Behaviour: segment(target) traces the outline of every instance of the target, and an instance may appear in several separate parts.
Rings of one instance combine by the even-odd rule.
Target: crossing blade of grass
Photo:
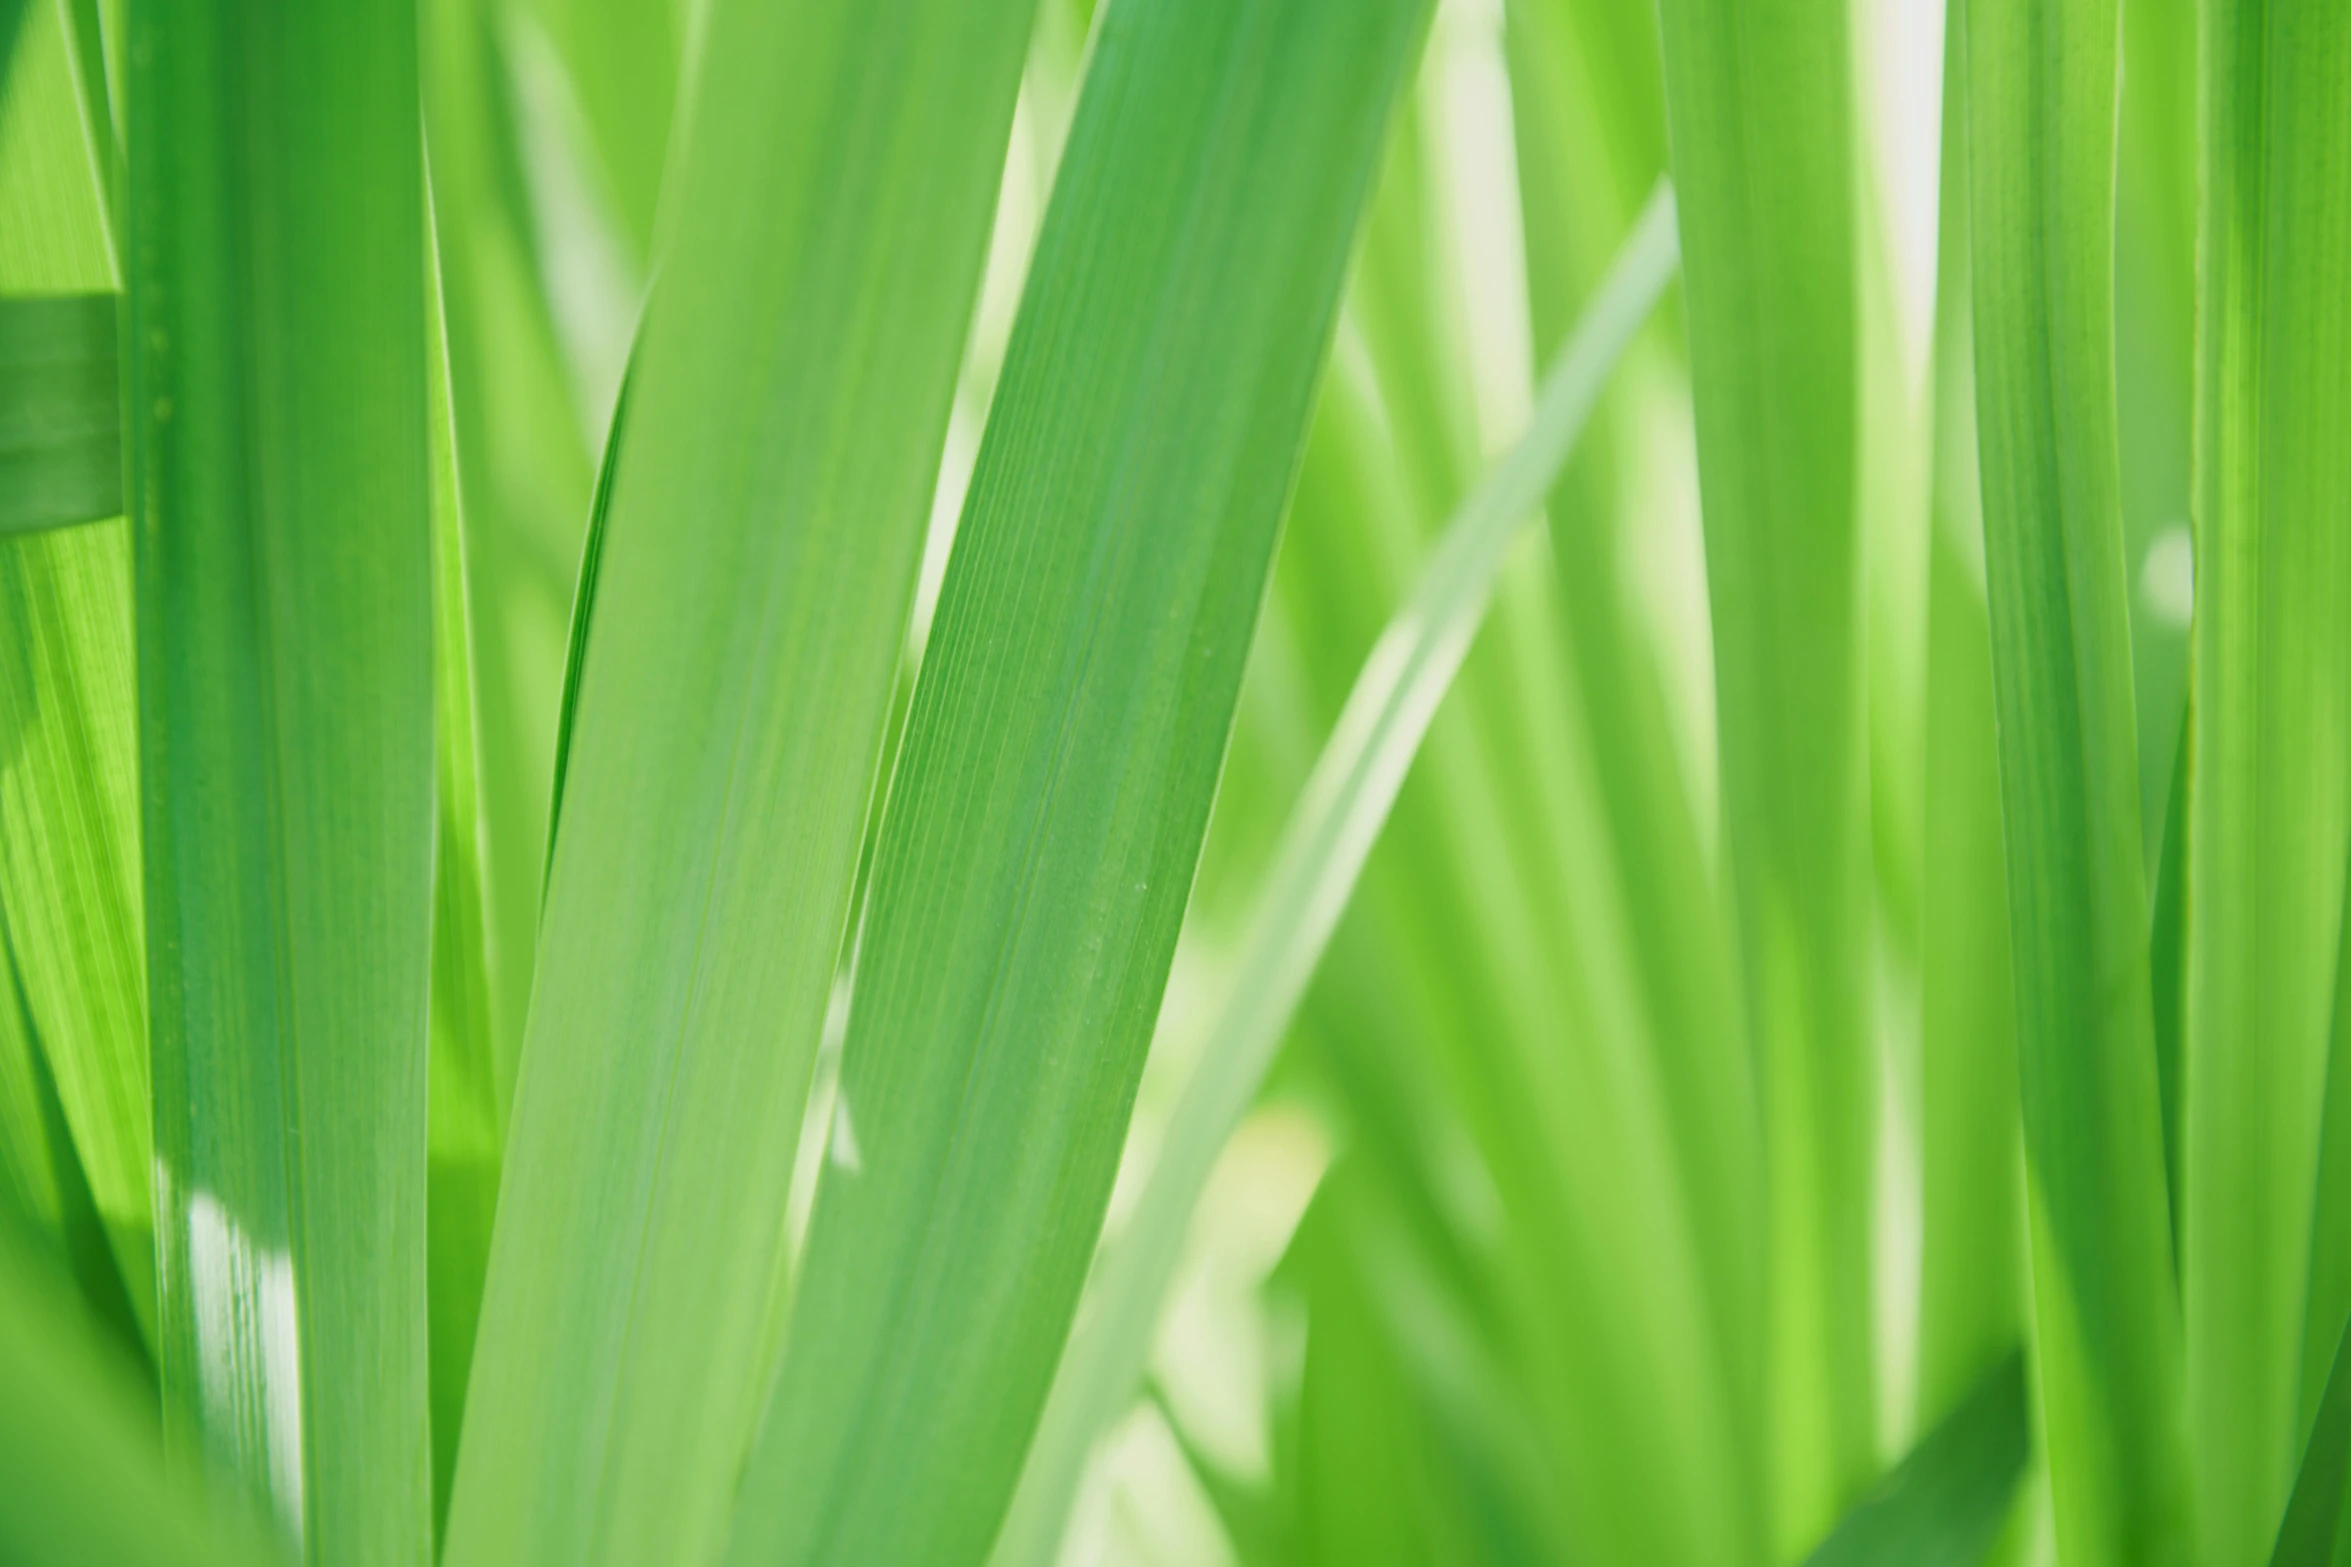
[[[2351,1319],[2351,918],[2340,922],[2325,1094],[2322,1110],[2314,1192],[2306,1313],[2302,1351],[2298,1431],[2306,1434],[2316,1419],[2332,1377],[2341,1357],[2335,1346]],[[2351,859],[2347,857],[2342,896],[2351,902]]]
[[[2202,23],[2205,130],[2199,263],[2194,619],[2190,642],[2195,734],[2189,777],[2184,1051],[2185,1209],[2181,1258],[2190,1428],[2197,1433],[2198,1518],[2208,1567],[2259,1562],[2286,1502],[2317,1365],[2304,1365],[2312,1205],[2336,968],[2343,865],[2351,829],[2351,296],[2351,10],[2339,4],[2271,0],[2267,5],[2210,7]]]
[[[155,1318],[144,956],[142,952],[130,542],[124,525],[111,519],[31,537],[0,537],[0,919],[13,955],[29,1039],[71,1137],[60,1158],[79,1163],[71,1185],[86,1182],[136,1319],[151,1343]],[[116,277],[80,116],[61,8],[52,3],[28,16],[0,98],[0,295],[91,293],[114,288]]]
[[[1831,1535],[1804,1559],[1807,1567],[1977,1567],[1998,1532],[2029,1453],[2027,1390],[2022,1352],[2013,1350],[1999,1359],[1870,1494],[1841,1520]]]
[[[2023,1334],[2026,1299],[2020,1193],[2015,1010],[1977,457],[1969,252],[1964,5],[1953,0],[1946,19],[1934,375],[1932,528],[1928,559],[1926,836],[1921,979],[1921,1235],[1918,1407],[1928,1420],[1952,1408]]]
[[[116,1348],[93,1333],[90,1322],[19,1230],[23,1219],[0,1199],[0,1558],[18,1567],[265,1567],[281,1558],[241,1510],[201,1498],[190,1476],[167,1473],[150,1398]]]
[[[1373,652],[1285,828],[1249,921],[1233,981],[1165,1135],[1133,1217],[1099,1264],[1089,1312],[1065,1351],[993,1558],[999,1567],[1050,1564],[1090,1448],[1132,1399],[1193,1210],[1219,1153],[1256,1096],[1420,744],[1484,617],[1505,552],[1537,511],[1620,357],[1672,274],[1676,255],[1671,194],[1661,191],[1651,201],[1576,333],[1545,380],[1526,433],[1472,493]]]
[[[1857,306],[1846,9],[1832,0],[1664,0],[1661,17],[1669,144],[1679,203],[1714,652],[1726,841],[1763,1119],[1768,1244],[1765,1363],[1774,1540],[1783,1556],[1810,1544],[1876,1469],[1871,1321],[1871,1189],[1879,1093],[1865,982],[1870,963],[1868,813],[1863,762],[1856,445]]]
[[[2051,8],[2021,0],[1969,0],[1966,44],[1978,430],[2030,1227],[2039,1393],[2060,1555],[2072,1567],[2194,1560],[2180,1357],[2152,1029],[2136,739],[2119,512],[2111,301],[2117,14],[2107,1]]]
[[[113,518],[122,513],[116,332],[117,296],[109,292],[38,298],[0,298],[0,535]]]
[[[167,1407],[317,1561],[425,1562],[432,1552],[426,1294],[427,998],[434,821],[430,467],[427,416],[424,207],[413,7],[383,0],[312,10],[244,0],[198,5],[133,0],[128,19],[130,414],[164,1391]]]
[[[2341,1546],[2341,1516],[2346,1465],[2351,1462],[2351,1357],[2344,1353],[2351,1344],[2351,1324],[2346,1324],[2346,1332],[2337,1344],[2301,1449],[2301,1457],[2268,1561],[2275,1567],[2325,1567],[2337,1559]]]
[[[1273,549],[1330,333],[1349,243],[1428,9],[1422,1],[1123,0],[1102,20],[949,567],[878,843],[843,1059],[838,1117],[777,1384],[737,1512],[733,1561],[979,1561],[1001,1523],[1093,1249],[1193,872]]]
[[[968,312],[976,291],[1031,11],[1027,0],[891,0],[887,5],[722,0],[712,11],[660,284],[640,332],[583,647],[533,997],[449,1523],[451,1563],[704,1561],[716,1550],[765,1382],[757,1352],[781,1245],[797,1127],[835,966]]]

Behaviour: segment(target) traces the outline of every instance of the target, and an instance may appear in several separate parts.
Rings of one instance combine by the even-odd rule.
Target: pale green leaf
[[[1670,151],[1679,203],[1715,669],[1726,843],[1762,1118],[1767,1246],[1762,1448],[1771,1474],[1772,1537],[1784,1555],[1817,1537],[1876,1471],[1870,1204],[1879,1103],[1877,1049],[1868,1027],[1870,806],[1864,769],[1857,449],[1857,286],[1848,10],[1837,0],[1665,0],[1660,9]]]
[[[721,0],[711,8],[667,249],[636,347],[624,441],[617,447],[576,694],[529,1022],[447,1538],[452,1563],[704,1561],[716,1550],[765,1381],[757,1353],[778,1261],[800,1112],[833,976],[967,315],[976,289],[1029,19],[1026,2]]]

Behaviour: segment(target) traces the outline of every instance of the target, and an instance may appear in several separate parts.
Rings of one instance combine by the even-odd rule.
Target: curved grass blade
[[[80,1165],[69,1186],[85,1180],[141,1333],[153,1344],[155,1255],[150,1213],[151,1145],[140,877],[130,541],[124,525],[109,521],[0,541],[0,900],[30,1041],[72,1137],[59,1156]],[[27,18],[0,100],[0,294],[87,295],[115,287],[115,272],[78,102],[62,6],[45,3]]]
[[[427,408],[424,207],[413,7],[373,0],[319,9],[246,0],[132,0],[128,21],[130,431],[138,625],[165,1403],[316,1562],[424,1563],[432,1554],[426,1263],[428,980],[434,823],[431,510]]]
[[[264,1534],[237,1509],[203,1498],[188,1478],[167,1473],[150,1399],[113,1349],[93,1334],[88,1320],[27,1246],[21,1218],[0,1198],[0,1557],[17,1567],[261,1567],[280,1560]]]
[[[0,535],[103,520],[122,514],[122,476],[115,320],[119,300],[112,292],[36,298],[0,298]]]
[[[764,1386],[757,1352],[779,1257],[798,1121],[834,971],[968,313],[976,292],[1031,12],[1028,0],[722,1],[712,8],[668,247],[638,341],[583,648],[531,1010],[448,1532],[451,1563],[703,1562],[715,1551]]]
[[[1064,1354],[993,1558],[999,1567],[1042,1567],[1052,1561],[1092,1444],[1126,1408],[1137,1387],[1188,1224],[1217,1156],[1253,1102],[1434,715],[1485,617],[1504,555],[1539,508],[1619,359],[1673,273],[1676,255],[1671,194],[1660,190],[1650,203],[1538,395],[1528,430],[1470,495],[1372,653],[1283,833],[1251,915],[1230,989],[1168,1128],[1134,1215],[1100,1262],[1088,1312]]]
[[[1784,1556],[1819,1535],[1876,1471],[1869,1204],[1879,1107],[1876,1045],[1868,1027],[1870,844],[1865,776],[1856,449],[1858,300],[1846,6],[1827,0],[1665,0],[1660,9],[1670,153],[1678,193],[1715,667],[1726,841],[1762,1115],[1767,1242],[1764,1385],[1773,1539]]]
[[[2111,0],[2049,8],[2029,0],[1969,0],[1966,47],[1978,423],[2030,1227],[2038,1377],[2060,1555],[2071,1567],[2150,1566],[2193,1560],[2189,1473],[2152,1019],[2138,769],[2118,490],[2112,300],[2117,15]]]
[[[2022,1352],[2013,1350],[2001,1358],[1805,1560],[1805,1567],[1976,1567],[1997,1535],[2029,1453],[2027,1391]]]
[[[878,841],[846,1041],[832,1159],[820,1186],[781,1370],[738,1508],[732,1561],[978,1562],[1001,1523],[1092,1252],[1194,869],[1277,534],[1331,332],[1346,255],[1428,8],[1422,0],[1132,0],[1103,17],[957,537]]]
[[[2324,0],[2207,6],[2201,26],[2205,131],[2198,266],[2194,620],[2190,638],[2195,742],[2190,754],[2184,1028],[2185,1130],[2183,1287],[2189,1422],[2197,1437],[2198,1516],[2207,1567],[2244,1567],[2260,1559],[2288,1495],[2315,1367],[2304,1363],[2312,1210],[2338,946],[2342,867],[2351,844],[2351,294],[2351,8]]]

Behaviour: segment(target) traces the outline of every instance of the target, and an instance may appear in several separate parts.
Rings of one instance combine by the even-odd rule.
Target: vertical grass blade
[[[968,311],[975,296],[1032,7],[1026,2],[721,0],[712,7],[660,282],[640,329],[582,653],[533,996],[447,1537],[451,1563],[703,1562],[716,1550],[764,1385],[758,1349],[780,1251],[797,1128],[838,952]]]
[[[465,568],[465,527],[450,388],[437,244],[428,247],[428,408],[431,463],[436,812],[429,1017],[427,1207],[428,1313],[435,1527],[444,1523],[495,1212],[504,1124],[499,1101],[482,851],[483,832],[470,601]]]
[[[0,298],[0,535],[113,518],[122,514],[115,294],[109,292],[37,298]]]
[[[2346,848],[2351,845],[2351,291],[2351,10],[2337,3],[2269,2],[2202,7],[2204,145],[2198,275],[2194,621],[2190,641],[2195,733],[2189,769],[2184,1059],[2185,1205],[2182,1268],[2190,1425],[2197,1434],[2198,1515],[2207,1567],[2251,1567],[2270,1549],[2309,1414],[2304,1399],[2332,1363],[2331,1334],[2311,1335],[2319,1364],[2305,1364],[2311,1226]]]
[[[1091,1256],[1203,834],[1276,536],[1332,327],[1345,257],[1428,7],[1420,0],[1123,0],[1103,18],[951,559],[875,856],[831,1149],[775,1393],[743,1484],[732,1561],[978,1562],[1001,1523]]]
[[[2015,1009],[1977,456],[1969,243],[1964,4],[1953,0],[1947,15],[1933,400],[1934,470],[1928,568],[1926,834],[1921,987],[1921,1269],[1919,1335],[1919,1409],[1928,1420],[1951,1408],[2022,1337],[2027,1299],[2019,1169]]]
[[[1663,0],[1661,14],[1669,143],[1679,201],[1714,650],[1727,847],[1763,1118],[1768,1247],[1765,1362],[1774,1540],[1782,1556],[1810,1545],[1876,1469],[1870,1272],[1877,1071],[1867,1012],[1870,862],[1863,754],[1856,448],[1857,305],[1846,8],[1834,0]]]
[[[1504,555],[1554,480],[1615,366],[1673,272],[1675,247],[1670,193],[1660,192],[1646,210],[1584,322],[1545,381],[1527,432],[1473,493],[1372,653],[1282,835],[1248,924],[1234,978],[1166,1133],[1134,1215],[1099,1265],[1093,1306],[1064,1353],[994,1558],[999,1567],[1048,1567],[1092,1444],[1133,1398],[1194,1208],[1220,1152],[1254,1101],[1439,705],[1484,617]]]
[[[2268,1559],[2272,1567],[2325,1567],[2337,1559],[2341,1546],[2342,1498],[2347,1464],[2351,1464],[2351,1358],[2343,1352],[2351,1343],[2349,1330],[2335,1348],[2311,1418],[2288,1500]]]
[[[2137,755],[2118,492],[2112,302],[2117,14],[2111,2],[2049,7],[2028,0],[1969,0],[1966,41],[1978,427],[2029,1210],[2040,1407],[2062,1559],[2072,1567],[2193,1561],[2180,1357],[2153,1043]]]
[[[126,527],[112,519],[32,537],[0,537],[0,935],[10,947],[19,994],[0,1005],[22,1005],[29,1063],[37,1060],[62,1120],[56,1145],[66,1188],[86,1185],[135,1317],[151,1340],[155,1317],[144,957],[142,947],[130,546]],[[43,3],[26,18],[0,94],[0,294],[86,295],[115,287],[116,273],[77,98],[63,6]]]
[[[313,8],[249,0],[133,0],[128,19],[130,417],[164,1384],[167,1406],[319,1562],[424,1563],[431,1555],[426,1299],[427,990],[434,821],[430,470],[427,423],[424,207],[413,7],[391,0]]]

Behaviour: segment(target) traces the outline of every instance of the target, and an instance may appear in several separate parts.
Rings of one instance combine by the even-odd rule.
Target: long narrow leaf
[[[1101,1263],[1090,1312],[1066,1350],[994,1557],[1000,1567],[1050,1563],[1089,1450],[1134,1394],[1188,1224],[1216,1158],[1255,1096],[1439,705],[1486,614],[1503,557],[1556,477],[1610,374],[1671,275],[1676,257],[1671,197],[1662,191],[1653,199],[1542,388],[1526,433],[1473,492],[1370,657],[1284,831],[1253,913],[1231,987],[1167,1131],[1136,1211]]]
[[[636,349],[581,658],[531,1009],[449,1523],[447,1560],[461,1564],[706,1561],[717,1548],[765,1381],[757,1353],[778,1261],[800,1115],[833,975],[968,311],[975,294],[1030,14],[1028,1],[721,0],[711,8],[667,251]]]
[[[423,258],[426,253],[414,9],[400,0],[365,0],[318,9],[251,0],[135,0],[129,13],[129,373],[162,1314],[165,1401],[318,1562],[424,1563],[431,1551],[426,1292],[427,993],[434,824],[431,521]]]
[[[2351,288],[2351,9],[2333,0],[2274,0],[2203,8],[2204,145],[2198,283],[2195,601],[2191,648],[2194,730],[2187,806],[2183,1282],[2189,1424],[2197,1434],[2198,1519],[2207,1567],[2250,1567],[2270,1546],[2333,1334],[2309,1334],[2306,1283],[2346,847],[2351,845]]]
[[[1664,0],[1661,13],[1670,150],[1680,205],[1729,868],[1737,906],[1750,1035],[1763,1110],[1768,1257],[1764,1329],[1772,1531],[1782,1555],[1810,1544],[1868,1481],[1876,1466],[1869,1203],[1878,1109],[1876,1047],[1868,1028],[1868,809],[1863,762],[1859,532],[1856,519],[1857,307],[1846,6],[1830,0]]]
[[[876,854],[846,1042],[832,1160],[820,1188],[783,1365],[738,1511],[733,1561],[977,1562],[1001,1523],[1091,1255],[1193,872],[1353,233],[1428,7],[1420,0],[1122,0],[1102,22],[945,582]]]
[[[2060,1554],[2071,1567],[2192,1560],[2191,1510],[2152,1020],[2137,755],[2119,512],[2111,301],[2117,18],[2109,0],[2051,8],[2028,0],[1969,0],[1966,47],[1978,423],[2030,1227],[2039,1392]]]

